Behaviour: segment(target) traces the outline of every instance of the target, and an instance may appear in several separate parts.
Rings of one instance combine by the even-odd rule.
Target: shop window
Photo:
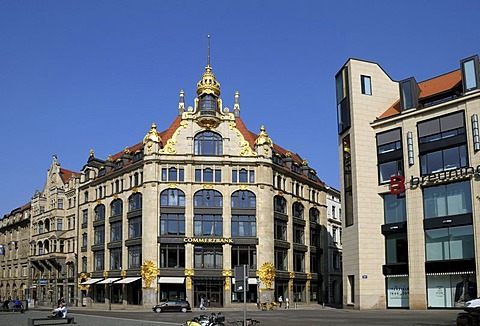
[[[407,233],[394,233],[392,234],[386,234],[385,237],[386,259],[386,264],[391,264],[408,263],[408,250]]]
[[[427,299],[429,308],[464,308],[465,302],[469,300],[477,297],[477,289],[476,278],[474,274],[465,274],[453,273],[445,275],[443,272],[438,274],[430,275],[427,274]]]
[[[390,277],[386,278],[387,284],[387,308],[409,308],[409,288],[408,277],[401,276],[403,277]]]
[[[474,244],[473,229],[472,225],[426,230],[425,232],[426,254],[426,261],[456,260],[463,259],[474,259]]]

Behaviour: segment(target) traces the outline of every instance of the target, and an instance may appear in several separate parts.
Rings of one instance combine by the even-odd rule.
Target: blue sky
[[[201,78],[206,62],[207,35],[211,34],[211,65],[221,86],[223,105],[232,109],[234,92],[240,91],[241,116],[249,129],[257,133],[263,124],[275,143],[304,157],[324,182],[338,189],[339,181],[334,75],[350,57],[378,62],[394,81],[412,76],[421,81],[459,68],[459,60],[480,52],[480,37],[478,21],[480,1],[322,1],[318,0],[276,1],[146,1],[2,0],[0,4],[0,106],[1,118],[0,139],[3,151],[0,167],[2,174],[0,185],[0,216],[28,202],[37,188],[42,191],[54,153],[64,169],[80,171],[93,148],[97,157],[105,158],[141,141],[153,122],[162,130],[166,129],[177,114],[179,90],[185,90],[186,105],[193,105],[197,81]]]

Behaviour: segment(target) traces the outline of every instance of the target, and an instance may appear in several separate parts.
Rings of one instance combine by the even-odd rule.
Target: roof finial
[[[208,46],[207,61],[207,66],[210,67],[210,35],[206,36],[208,37]]]

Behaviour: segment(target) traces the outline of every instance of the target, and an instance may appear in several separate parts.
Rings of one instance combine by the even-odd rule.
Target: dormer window
[[[464,92],[466,92],[480,88],[479,87],[480,82],[479,73],[479,60],[477,55],[474,56],[461,61],[462,79]]]
[[[401,106],[401,111],[408,110],[406,109],[416,108],[418,105],[419,92],[419,88],[417,83],[415,79],[411,77],[400,82],[400,86]]]
[[[291,168],[293,172],[298,173],[300,173],[300,168],[298,164],[297,163],[293,163]]]
[[[120,159],[116,161],[115,164],[115,169],[119,169],[123,167],[123,160],[120,160]]]
[[[142,159],[143,157],[143,152],[141,151],[136,151],[133,157],[133,161],[136,162]]]
[[[101,168],[99,171],[98,175],[100,176],[98,177],[104,176],[106,173],[106,169],[105,168]]]

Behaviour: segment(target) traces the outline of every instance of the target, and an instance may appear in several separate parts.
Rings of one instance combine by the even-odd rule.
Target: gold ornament
[[[159,273],[159,270],[152,261],[148,260],[144,262],[144,263],[141,267],[141,275],[143,280],[144,280],[146,290],[151,288],[151,283],[152,283],[154,279],[156,279]]]
[[[258,272],[258,275],[260,279],[265,285],[267,289],[271,289],[272,284],[275,278],[275,268],[272,262],[265,262],[260,268]]]

